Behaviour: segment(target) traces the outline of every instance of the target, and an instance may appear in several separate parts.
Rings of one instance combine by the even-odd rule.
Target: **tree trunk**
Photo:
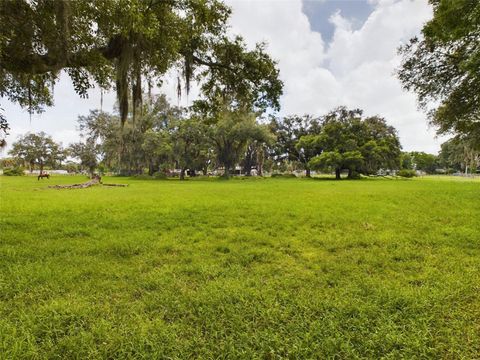
[[[262,148],[260,148],[257,153],[257,166],[258,176],[263,176],[264,155],[264,149]]]
[[[196,177],[196,170],[194,169],[190,169],[189,172],[189,176],[192,177]]]
[[[247,176],[251,176],[251,171],[253,166],[253,162],[252,155],[249,153],[247,153],[246,158],[245,156],[243,170],[245,175]]]
[[[184,180],[185,178],[185,168],[182,167],[181,169],[180,176],[180,180]]]
[[[154,168],[153,163],[151,160],[149,163],[148,175],[151,176],[153,176],[154,172]]]
[[[44,166],[43,162],[40,162],[39,167],[40,165],[40,174],[43,174],[43,170]]]
[[[340,180],[341,178],[341,170],[337,168],[335,171],[336,180]]]
[[[311,169],[307,167],[305,170],[305,173],[306,177],[310,178],[311,176]]]
[[[223,176],[228,179],[229,177],[230,179],[230,168],[229,166],[225,166],[224,170],[224,174]]]
[[[348,179],[351,179],[352,177],[353,172],[352,169],[348,169]]]

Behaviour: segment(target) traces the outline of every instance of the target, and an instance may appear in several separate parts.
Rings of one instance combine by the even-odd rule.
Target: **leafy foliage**
[[[26,163],[30,165],[30,169],[31,171],[36,164],[42,173],[44,166],[54,166],[65,159],[65,153],[61,146],[55,142],[52,138],[43,132],[37,134],[29,133],[21,137],[13,144],[9,154],[13,156],[21,159]]]
[[[100,146],[90,139],[85,142],[80,142],[74,143],[69,146],[68,152],[70,156],[76,158],[80,160],[82,166],[88,170],[90,175],[93,176],[96,168],[98,164],[98,158],[100,151]]]
[[[411,169],[402,169],[397,172],[397,174],[398,176],[407,178],[411,178],[417,176],[416,173],[416,171]]]
[[[348,170],[350,179],[363,174],[375,174],[381,169],[397,169],[400,165],[400,146],[396,130],[378,116],[363,117],[361,110],[350,110],[340,107],[322,117],[304,116],[291,116],[281,119],[271,119],[269,124],[257,113],[237,108],[230,103],[222,104],[222,109],[206,115],[195,106],[189,109],[171,106],[165,96],[152,97],[143,105],[142,113],[134,122],[131,116],[122,127],[118,116],[95,110],[87,116],[80,116],[78,120],[82,142],[70,145],[70,155],[81,161],[81,167],[92,173],[97,168],[123,175],[141,175],[148,170],[148,175],[171,176],[179,174],[182,179],[187,175],[194,177],[200,171],[205,175],[220,171],[228,178],[234,169],[241,166],[245,175],[263,175],[264,168],[273,173],[292,172],[299,168],[304,169],[308,177],[311,169],[336,173],[338,179],[342,170]],[[412,154],[409,155],[413,169]]]
[[[272,136],[266,125],[259,125],[253,113],[236,110],[224,110],[213,116],[208,117],[180,108],[170,106],[164,96],[160,96],[153,103],[144,105],[143,115],[134,122],[129,120],[121,127],[116,116],[94,111],[88,116],[79,118],[80,129],[88,144],[99,144],[99,152],[100,160],[109,167],[124,175],[141,174],[147,167],[149,175],[161,172],[166,174],[172,169],[180,169],[180,178],[184,178],[187,171],[194,176],[198,170],[206,174],[209,168],[219,165],[224,166],[227,178],[231,170],[253,146],[257,156],[263,145],[272,142]]]
[[[423,39],[414,38],[407,44],[399,49],[404,59],[397,74],[405,89],[414,91],[417,95],[420,105],[427,110],[430,104],[440,104],[435,108],[431,109],[429,113],[431,123],[438,127],[438,133],[447,133],[452,132],[469,136],[475,140],[476,146],[480,146],[480,74],[480,2],[473,0],[430,0],[434,13],[433,19],[426,23],[422,31]]]
[[[178,91],[181,96],[182,80],[188,93],[191,80],[200,80],[205,97],[215,96],[222,92],[238,102],[258,109],[277,108],[282,86],[275,63],[265,52],[265,46],[261,44],[249,52],[240,36],[232,39],[227,36],[227,21],[232,11],[219,0],[194,1],[190,0],[167,1],[161,0],[113,0],[77,1],[59,0],[45,1],[8,0],[0,2],[0,94],[32,111],[41,111],[43,107],[52,105],[52,92],[50,88],[57,81],[61,71],[68,73],[79,96],[87,96],[87,91],[95,84],[107,89],[114,85],[117,93],[121,123],[126,121],[130,107],[130,97],[133,119],[142,108],[142,89],[160,83],[167,71],[176,69],[178,73]]]
[[[431,174],[435,173],[436,168],[438,168],[438,159],[436,155],[430,154],[423,152],[410,152],[410,156],[411,156],[414,169],[419,170],[425,171],[427,173]]]
[[[476,150],[475,145],[467,138],[457,136],[442,144],[440,153],[439,154],[439,163],[448,170],[464,171],[468,171],[469,168],[472,173],[475,173],[480,166],[480,151]]]
[[[264,143],[270,141],[271,136],[266,126],[257,124],[255,114],[238,111],[234,111],[225,109],[219,113],[217,118],[212,120],[215,121],[210,125],[211,137],[216,150],[218,163],[224,167],[224,175],[228,178],[232,169],[239,160],[241,155],[244,153],[249,142],[255,141]]]
[[[306,138],[300,143],[301,138],[310,135],[314,135],[319,133],[321,128],[321,120],[310,115],[298,116],[293,115],[282,118],[272,118],[270,124],[270,129],[276,136],[276,141],[270,150],[270,155],[275,161],[280,162],[291,161],[299,163],[305,169],[308,177],[310,171],[308,163],[312,156],[312,151],[315,152],[316,145],[313,144]]]
[[[0,149],[6,146],[6,142],[5,138],[8,134],[9,126],[7,121],[3,113],[2,114],[3,109],[1,107],[0,109]]]
[[[344,107],[340,107],[326,115],[323,119],[320,134],[313,136],[302,137],[300,143],[309,143],[310,154],[316,154],[309,162],[310,167],[314,169],[335,171],[336,178],[340,179],[341,170],[348,170],[351,179],[356,173],[373,174],[382,168],[399,168],[400,143],[395,129],[387,124],[383,118],[375,117],[362,118],[362,111],[358,109],[349,110]]]
[[[24,174],[24,169],[21,167],[13,167],[11,168],[5,168],[3,171],[3,175],[8,176],[23,176]]]
[[[208,126],[198,117],[193,116],[185,119],[175,119],[170,126],[168,142],[171,146],[173,159],[176,164],[176,168],[181,169],[180,178],[184,179],[186,170],[189,168],[192,174],[198,169],[202,169],[205,175],[213,159],[213,155],[211,150]]]

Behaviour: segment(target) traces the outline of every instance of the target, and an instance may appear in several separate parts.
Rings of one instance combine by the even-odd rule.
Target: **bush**
[[[352,171],[349,177],[347,178],[352,179],[359,179],[361,178],[361,174],[360,173],[356,171]]]
[[[398,177],[399,176],[407,178],[411,178],[417,176],[415,170],[403,169],[397,172]]]
[[[292,173],[282,174],[279,173],[275,173],[270,176],[273,178],[296,178],[296,175]]]
[[[23,168],[19,167],[14,167],[12,168],[8,168],[4,169],[3,174],[3,175],[8,176],[22,176],[24,175],[24,171]]]
[[[167,175],[166,173],[162,171],[157,171],[159,172],[155,172],[154,175],[153,175],[155,179],[167,179]]]

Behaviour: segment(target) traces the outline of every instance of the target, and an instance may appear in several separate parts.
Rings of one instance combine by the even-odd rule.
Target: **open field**
[[[0,177],[0,359],[34,358],[130,358],[229,358],[234,359],[327,358],[480,358],[480,181],[439,179],[341,181],[292,179],[154,181],[117,178],[104,181],[131,184],[128,188],[92,188],[81,190],[51,190],[46,185],[84,181],[83,177],[60,177],[39,181],[31,177]]]

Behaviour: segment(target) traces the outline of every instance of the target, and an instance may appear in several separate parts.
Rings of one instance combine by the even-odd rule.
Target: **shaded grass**
[[[47,182],[27,177],[13,178],[0,177],[1,240],[0,245],[0,358],[258,358],[269,359],[292,358],[478,358],[480,352],[480,181],[442,181],[432,178],[409,180],[314,181],[305,179],[268,179],[261,181],[154,181],[117,178],[111,182],[131,184],[128,188],[93,188],[78,190],[46,190]],[[47,184],[79,182],[80,178],[54,177]]]

